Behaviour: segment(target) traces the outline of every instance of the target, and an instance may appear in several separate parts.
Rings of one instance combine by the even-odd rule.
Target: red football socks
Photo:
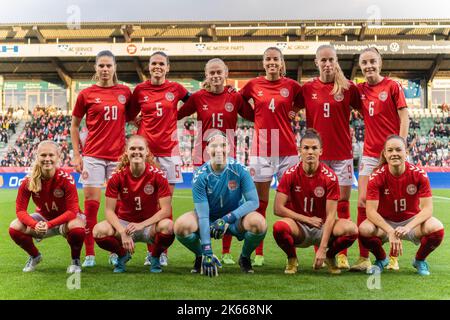
[[[71,255],[72,259],[79,259],[81,251],[85,237],[85,230],[86,229],[78,227],[80,228],[74,228],[70,230],[69,231],[67,235],[67,242],[69,243],[71,250]]]
[[[39,252],[35,245],[34,246],[33,240],[31,235],[28,235],[20,231],[16,230],[12,228],[9,228],[9,233],[14,242],[27,252],[30,256],[35,257],[39,256]]]
[[[366,220],[366,208],[364,207],[358,207],[357,224],[358,228],[364,220]],[[359,246],[360,257],[369,258],[369,250],[365,247],[360,238],[358,238],[358,242]]]
[[[343,219],[350,219],[350,205],[348,200],[339,200],[337,210],[338,218]],[[347,256],[347,248],[343,250],[338,253],[343,254],[346,256]]]
[[[120,240],[119,240],[113,236],[106,236],[108,237],[99,238],[95,238],[95,242],[97,243],[99,247],[107,251],[115,253],[120,257],[122,257],[126,254],[126,250],[123,247]]]
[[[166,234],[159,232],[155,235],[153,246],[152,257],[160,257],[161,253],[165,251],[173,242],[175,238],[175,234]]]
[[[418,250],[416,254],[416,260],[425,260],[428,255],[438,247],[441,243],[443,239],[444,235],[444,229],[441,229],[430,234],[422,237],[421,240],[421,245]]]
[[[338,237],[333,241],[326,254],[327,258],[333,258],[338,252],[342,252],[342,250],[347,248],[351,246],[357,238],[358,237],[355,233],[355,235],[341,236]]]
[[[382,241],[380,238],[376,237],[364,237],[360,235],[359,238],[362,244],[372,252],[375,256],[377,260],[384,260],[386,257],[386,253],[383,248],[382,245]]]
[[[279,247],[286,253],[288,258],[297,257],[296,253],[296,249],[294,243],[294,239],[292,235],[292,232],[288,224],[282,221],[277,221],[273,227],[273,235]]]
[[[228,234],[226,234],[223,236],[222,243],[222,254],[226,254],[230,253],[230,249],[232,240],[232,235]]]
[[[95,244],[93,236],[92,231],[94,227],[97,223],[97,219],[98,211],[100,203],[95,200],[86,200],[84,203],[85,208],[86,224],[86,234],[84,242],[85,246],[86,256],[91,255],[95,255],[94,246]]]

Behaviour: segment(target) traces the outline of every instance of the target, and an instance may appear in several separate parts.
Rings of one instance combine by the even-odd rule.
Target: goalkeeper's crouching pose
[[[213,253],[211,245],[211,238],[220,239],[226,233],[236,236],[239,241],[244,240],[242,251],[239,260],[240,269],[246,273],[253,273],[250,258],[252,253],[265,236],[267,228],[266,222],[263,216],[255,211],[259,205],[258,197],[255,186],[249,173],[246,168],[235,160],[227,157],[229,147],[225,135],[218,131],[211,135],[208,140],[207,151],[211,159],[201,166],[194,175],[193,182],[193,195],[195,210],[184,214],[177,219],[174,226],[175,235],[179,241],[196,255],[194,267],[191,273],[199,273],[209,276],[218,276],[218,269],[221,265],[219,260]]]

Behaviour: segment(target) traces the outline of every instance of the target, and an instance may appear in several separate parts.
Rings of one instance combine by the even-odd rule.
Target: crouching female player
[[[277,243],[287,255],[288,260],[285,272],[287,274],[293,274],[297,273],[298,263],[296,252],[296,247],[305,248],[314,245],[318,245],[313,268],[320,269],[324,261],[328,266],[329,272],[333,274],[342,273],[337,265],[335,256],[342,250],[350,247],[357,238],[358,232],[356,224],[346,219],[337,219],[337,204],[340,197],[338,179],[334,172],[327,166],[318,160],[322,152],[322,142],[319,134],[313,129],[307,129],[300,143],[301,162],[287,170],[283,176],[277,189],[274,208],[275,214],[281,217],[273,226],[273,234]],[[285,205],[290,201],[289,208]]]
[[[388,265],[389,261],[381,244],[388,241],[394,256],[401,255],[403,251],[402,240],[408,240],[420,246],[413,261],[413,265],[417,270],[417,274],[425,276],[430,274],[428,265],[425,260],[428,255],[441,244],[444,236],[443,224],[437,219],[433,217],[432,195],[428,176],[423,170],[405,161],[406,157],[406,145],[404,139],[397,135],[390,135],[386,141],[380,159],[380,163],[370,176],[368,184],[366,208],[367,212],[367,219],[359,227],[360,239],[364,246],[370,250],[376,257],[375,265],[366,272],[371,273],[380,272]]]
[[[126,262],[130,260],[135,248],[135,242],[153,243],[153,248],[150,271],[154,273],[162,272],[159,258],[162,252],[172,244],[174,239],[173,230],[173,223],[171,217],[171,193],[168,182],[161,170],[156,167],[146,141],[143,137],[135,135],[128,139],[125,152],[122,156],[118,166],[107,184],[105,210],[106,221],[102,221],[95,226],[93,232],[95,241],[101,248],[118,255],[118,260],[114,269],[114,273],[121,273],[126,271]],[[121,204],[116,208],[118,198]]]
[[[265,236],[267,227],[264,217],[259,213],[255,211],[258,207],[258,198],[256,189],[249,172],[245,167],[232,158],[226,158],[230,150],[225,133],[216,130],[207,140],[207,151],[210,159],[195,172],[193,179],[193,195],[195,210],[184,214],[178,218],[175,224],[175,233],[179,241],[186,247],[195,254],[196,258],[192,273],[199,273],[209,276],[218,276],[217,267],[221,267],[221,263],[213,253],[211,245],[211,238],[220,239],[226,233],[236,236],[239,241],[244,240],[242,251],[239,260],[240,269],[245,273],[253,273],[250,256]]]
[[[45,140],[38,145],[36,158],[30,175],[24,179],[19,188],[16,203],[16,210],[17,218],[10,224],[9,233],[14,242],[26,251],[30,256],[23,270],[25,272],[30,272],[35,270],[37,264],[42,261],[42,256],[33,242],[33,238],[39,240],[60,234],[67,239],[71,249],[72,262],[67,269],[68,273],[81,272],[80,254],[85,236],[85,220],[84,215],[80,213],[78,198],[75,182],[71,175],[59,168],[60,151],[58,145],[53,141]],[[30,215],[26,211],[31,197],[36,206],[36,212]]]

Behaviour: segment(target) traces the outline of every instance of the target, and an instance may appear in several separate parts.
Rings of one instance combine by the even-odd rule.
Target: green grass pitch
[[[284,274],[285,254],[277,247],[272,235],[272,227],[276,218],[272,212],[274,191],[272,192],[268,212],[269,229],[265,240],[265,266],[256,268],[253,275],[241,274],[238,265],[222,267],[219,277],[213,279],[189,273],[193,263],[193,255],[176,240],[169,250],[169,265],[162,274],[151,274],[143,264],[146,252],[145,244],[139,243],[135,254],[127,266],[127,274],[113,274],[111,266],[107,264],[108,254],[96,246],[97,266],[91,269],[84,269],[79,280],[79,289],[69,289],[66,284],[69,277],[65,272],[70,260],[70,251],[67,242],[61,237],[46,239],[37,245],[43,256],[43,260],[33,273],[23,273],[22,269],[27,259],[26,253],[12,242],[8,233],[8,225],[15,217],[15,202],[16,190],[2,189],[0,193],[0,299],[151,299],[165,300],[170,299],[225,299],[240,300],[279,299],[283,300],[300,299],[450,299],[450,278],[449,274],[450,254],[448,239],[428,258],[432,275],[428,277],[419,277],[410,263],[418,248],[406,241],[404,255],[399,258],[400,271],[384,271],[378,282],[370,282],[373,289],[369,289],[367,283],[369,278],[366,274],[345,272],[337,276],[329,275],[325,269],[318,271],[312,271],[313,255],[313,248],[297,249],[300,267],[298,275],[289,276]],[[435,189],[434,194],[434,215],[443,222],[448,233],[450,225],[450,189]],[[191,190],[176,190],[173,202],[175,220],[181,214],[192,209]],[[237,261],[242,243],[233,238],[232,253]],[[351,203],[352,217],[355,222],[356,210],[356,192],[353,191]],[[349,251],[350,264],[357,258],[357,243]],[[220,254],[221,245],[219,241],[215,241],[213,247],[216,254]],[[103,219],[103,202],[99,212],[99,220]],[[82,204],[82,192],[80,192],[80,203]],[[72,285],[77,283],[69,280]]]

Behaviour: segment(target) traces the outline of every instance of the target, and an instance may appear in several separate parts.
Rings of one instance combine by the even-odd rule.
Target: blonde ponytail
[[[334,79],[334,86],[332,92],[331,90],[331,95],[342,94],[344,90],[348,90],[350,86],[349,80],[346,78],[338,62],[337,61],[335,67],[336,71]]]

